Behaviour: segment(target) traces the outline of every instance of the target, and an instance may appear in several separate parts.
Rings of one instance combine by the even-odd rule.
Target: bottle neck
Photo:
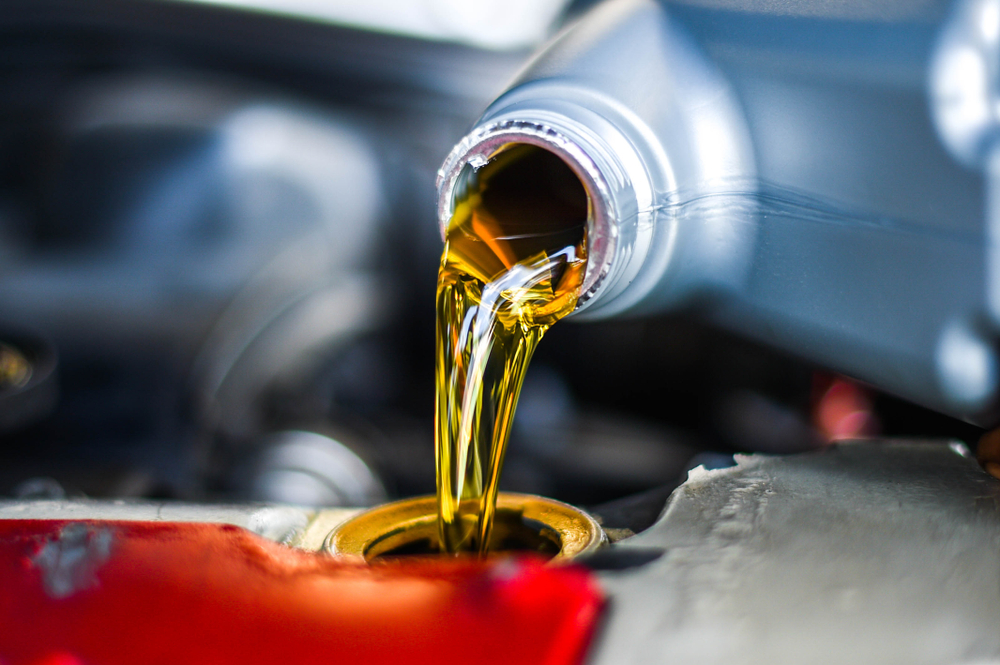
[[[588,196],[587,249],[588,262],[576,309],[578,313],[608,299],[620,290],[621,282],[642,258],[637,251],[640,211],[652,209],[653,189],[642,160],[632,147],[632,142],[606,120],[585,108],[519,109],[489,117],[482,122],[453,149],[438,174],[438,215],[443,237],[453,213],[457,192],[468,169],[477,170],[486,165],[497,153],[514,144],[534,145],[557,155],[578,177]]]

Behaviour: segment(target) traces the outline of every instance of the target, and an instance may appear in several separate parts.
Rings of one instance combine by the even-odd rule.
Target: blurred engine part
[[[378,464],[394,491],[428,491],[422,468],[430,446],[420,378],[423,288],[432,293],[438,247],[433,221],[433,174],[445,150],[528,54],[352,29],[323,20],[232,6],[140,0],[14,1],[0,16],[0,318],[51,336],[60,353],[61,398],[54,413],[0,439],[12,463],[0,467],[0,492],[11,493],[27,478],[53,477],[72,495],[204,498],[238,490],[226,480],[263,434],[304,428],[323,432],[343,421],[360,433],[350,444]],[[418,313],[403,333],[396,323]]]
[[[491,49],[510,49],[534,46],[550,34],[554,23],[570,0],[480,0],[476,2],[461,0],[371,0],[361,3],[350,0],[188,0],[193,1],[269,11],[279,14],[292,14],[307,19],[327,22],[382,32],[402,34],[428,39],[454,41]]]
[[[172,468],[196,465],[208,454],[192,449],[182,428],[197,428],[202,447],[220,435],[227,440],[246,439],[262,431],[262,395],[276,384],[295,383],[348,341],[383,325],[391,291],[377,274],[380,230],[387,215],[381,159],[356,123],[232,80],[172,75],[96,78],[81,83],[66,97],[64,118],[44,183],[44,214],[34,219],[23,247],[0,267],[0,306],[5,320],[48,333],[69,359],[70,400],[94,416],[123,401],[115,394],[97,398],[95,378],[115,372],[108,389],[121,390],[123,378],[137,387],[127,399],[148,401],[147,413],[159,412],[177,424],[155,434],[164,447],[144,463],[154,477],[169,466],[152,461],[158,455],[173,456]],[[52,360],[39,356],[34,378],[18,394],[34,389],[51,371]],[[81,389],[105,403],[85,408],[78,404]],[[141,440],[133,438],[129,457],[143,456]],[[87,357],[103,369],[86,368]],[[4,412],[29,415],[25,409]]]
[[[536,364],[526,376],[509,448],[505,455],[503,485],[511,491],[540,492],[564,497],[575,502],[587,504],[607,499],[611,495],[625,495],[679,481],[696,448],[689,434],[651,419],[639,418],[627,412],[583,407],[576,397],[566,377],[550,365]]]
[[[34,228],[34,251],[6,264],[0,284],[0,301],[6,316],[44,327],[60,337],[86,334],[107,344],[117,339],[160,339],[181,347],[196,347],[236,293],[270,267],[266,296],[256,316],[266,318],[308,289],[369,267],[380,216],[381,186],[377,158],[356,131],[337,119],[290,103],[256,102],[245,92],[222,83],[148,78],[86,85],[66,104],[72,110],[50,179],[48,216]],[[294,267],[280,262],[287,251],[295,253]]]
[[[20,500],[58,500],[66,498],[65,491],[61,484],[53,478],[41,477],[30,478],[20,483],[13,489],[12,494],[13,497]]]
[[[33,373],[33,366],[18,349],[8,344],[0,344],[0,388],[5,389],[23,387],[30,379]]]
[[[381,482],[366,463],[346,445],[335,439],[314,432],[296,431],[284,431],[265,436],[256,445],[257,449],[247,461],[248,471],[244,480],[244,498],[255,501],[306,506],[341,507],[367,507],[386,501],[387,494]]]
[[[57,358],[55,349],[51,342],[37,335],[0,331],[0,432],[15,430],[48,415],[55,405],[57,398]]]

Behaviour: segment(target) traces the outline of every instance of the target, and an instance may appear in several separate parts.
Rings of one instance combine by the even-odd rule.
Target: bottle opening
[[[634,204],[630,178],[625,177],[605,145],[587,133],[580,134],[578,124],[548,123],[512,119],[481,126],[464,138],[448,156],[438,173],[438,215],[443,240],[447,237],[451,220],[457,217],[455,207],[471,200],[469,194],[484,193],[475,202],[513,236],[520,226],[538,222],[537,228],[552,230],[583,241],[586,250],[587,264],[576,307],[580,308],[605,288],[619,244],[618,220],[629,215]]]
[[[587,190],[575,172],[557,155],[539,146],[523,143],[508,143],[489,156],[486,164],[477,169],[467,163],[459,174],[452,192],[452,208],[457,210],[461,206],[471,206],[477,236],[512,246],[511,254],[522,255],[536,245],[548,247],[581,245],[585,238],[591,206]]]
[[[595,550],[604,542],[604,533],[594,519],[582,511],[566,504],[537,496],[501,493],[498,498],[498,507],[491,539],[490,555],[528,553],[555,561],[568,559]],[[390,503],[365,512],[340,525],[328,535],[325,550],[334,555],[374,563],[410,556],[433,556],[442,554],[438,533],[436,496],[427,496]]]

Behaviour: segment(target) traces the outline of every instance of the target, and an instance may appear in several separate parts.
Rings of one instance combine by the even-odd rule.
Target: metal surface
[[[663,551],[661,558],[629,570],[602,573],[602,582],[612,601],[591,665],[757,663],[772,665],[810,663],[994,663],[1000,656],[1000,482],[984,473],[960,444],[873,441],[843,444],[822,452],[785,457],[743,456],[735,467],[713,471],[695,470],[674,494],[659,521],[647,531],[611,547],[617,553]]]
[[[174,502],[158,502],[75,500],[11,501],[0,501],[0,520],[101,520],[167,522],[189,522],[227,524],[241,527],[266,538],[280,542],[299,542],[308,531],[312,521],[321,519],[326,525],[353,515],[357,510],[337,509],[318,511],[297,506],[254,504],[215,505]]]
[[[591,268],[608,277],[585,293],[579,312],[589,318],[648,313],[693,305],[710,321],[940,411],[986,425],[997,422],[1000,373],[996,351],[998,296],[993,217],[998,217],[991,152],[995,137],[996,69],[991,58],[1000,37],[1000,12],[995,1],[957,2],[950,13],[942,3],[927,3],[900,15],[897,3],[875,3],[852,14],[820,1],[797,3],[666,2],[613,0],[596,8],[542,51],[511,88],[491,106],[457,151],[475,152],[476,141],[503,126],[539,126],[550,131],[555,153],[573,156],[566,139],[601,171],[589,175],[587,159],[571,159],[586,184],[606,182],[611,195],[591,186],[596,209],[611,212],[613,231],[596,234],[597,243],[614,237],[615,251],[594,253],[608,263]],[[454,155],[442,171],[441,200],[447,202]]]
[[[672,497],[655,525],[588,558],[609,598],[603,626],[589,658],[590,665],[747,663],[751,664],[848,663],[991,663],[1000,658],[1000,482],[984,473],[962,445],[942,442],[868,441],[841,444],[821,452],[781,457],[738,457],[738,466],[711,471],[695,469]],[[189,504],[63,501],[0,502],[0,520],[129,520],[236,524],[262,535],[312,551],[320,550],[325,536],[356,511],[326,510],[317,512],[286,506],[198,506]]]

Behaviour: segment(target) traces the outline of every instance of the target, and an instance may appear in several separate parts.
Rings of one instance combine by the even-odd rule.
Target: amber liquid
[[[500,150],[482,169],[464,172],[446,238],[437,285],[436,426],[436,455],[440,542],[443,551],[486,553],[495,514],[500,473],[522,383],[533,352],[548,328],[575,308],[586,265],[585,238],[589,209],[587,194],[573,172],[555,155],[531,145],[513,145]]]

